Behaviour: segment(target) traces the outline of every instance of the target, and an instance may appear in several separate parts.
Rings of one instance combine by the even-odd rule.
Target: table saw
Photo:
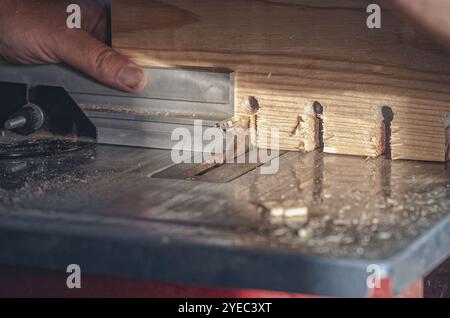
[[[171,157],[171,131],[176,127],[192,128],[193,121],[202,119],[205,126],[213,126],[233,116],[233,73],[169,69],[146,69],[152,75],[152,84],[140,94],[125,94],[98,84],[66,66],[22,66],[0,65],[1,112],[9,105],[34,104],[48,110],[50,130],[63,131],[61,120],[72,120],[69,126],[79,135],[93,138],[94,142],[75,143],[56,149],[18,143],[23,148],[11,147],[9,132],[3,130],[0,166],[0,265],[55,271],[65,275],[68,264],[78,264],[85,275],[214,288],[275,291],[299,294],[345,297],[368,297],[378,293],[367,283],[374,267],[378,269],[384,290],[391,295],[398,295],[421,283],[424,277],[450,256],[450,163],[405,161],[327,154],[320,152],[278,152],[279,171],[273,175],[260,174],[263,163],[225,163],[204,167],[197,163],[173,164]],[[273,218],[263,207],[269,202],[294,202],[308,211],[300,218]],[[42,104],[71,109],[78,115],[71,119],[55,116],[54,108],[45,108]]]

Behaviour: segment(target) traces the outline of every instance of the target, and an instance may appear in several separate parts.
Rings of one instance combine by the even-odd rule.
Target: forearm
[[[403,12],[431,33],[435,38],[446,46],[450,47],[450,0],[392,0],[393,3]]]

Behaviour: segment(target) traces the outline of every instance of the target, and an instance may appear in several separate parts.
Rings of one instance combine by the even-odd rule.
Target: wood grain
[[[274,128],[280,129],[280,148],[284,150],[310,150],[316,131],[312,129],[309,136],[298,132],[299,118],[308,117],[308,110],[317,101],[324,107],[323,121],[325,150],[343,154],[376,156],[383,152],[384,144],[383,119],[380,115],[381,106],[389,106],[394,112],[390,144],[393,159],[412,159],[444,162],[448,157],[445,119],[450,113],[450,54],[415,27],[398,17],[391,8],[384,8],[381,29],[367,29],[366,24],[366,6],[373,1],[359,0],[332,1],[284,0],[167,0],[155,1],[133,0],[112,0],[113,46],[143,66],[220,69],[235,72],[236,77],[235,102],[237,116],[246,117],[245,102],[250,97],[257,98],[260,108],[257,117],[258,136]],[[265,142],[257,140],[263,147]]]

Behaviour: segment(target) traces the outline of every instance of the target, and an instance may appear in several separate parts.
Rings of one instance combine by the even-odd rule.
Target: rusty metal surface
[[[170,167],[170,151],[107,146],[98,146],[97,149],[63,157],[22,162],[0,161],[0,263],[28,265],[60,270],[65,262],[79,262],[95,273],[186,283],[280,290],[341,296],[363,295],[366,291],[367,264],[379,264],[386,276],[393,277],[394,289],[400,292],[419,277],[423,276],[450,255],[450,164],[440,164],[340,156],[315,153],[287,153],[280,156],[280,171],[275,175],[262,175],[257,167],[230,182],[226,169],[233,166],[222,166],[220,173],[211,172],[202,179],[210,182],[153,178],[154,173]],[[292,202],[308,211],[307,218],[274,220],[260,209],[265,202]]]

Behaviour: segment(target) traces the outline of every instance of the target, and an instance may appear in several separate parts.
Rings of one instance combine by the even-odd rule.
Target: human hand
[[[143,70],[123,56],[105,44],[107,22],[105,9],[101,6],[100,1],[80,1],[82,29],[69,29],[66,24],[67,16],[66,7],[75,1],[49,0],[36,1],[30,0],[0,0],[0,56],[10,62],[25,64],[50,64],[64,62],[106,84],[121,90],[129,92],[139,91],[145,87],[148,79]]]
[[[437,40],[450,47],[450,0],[392,0],[395,5],[402,11],[415,20],[435,36]]]

